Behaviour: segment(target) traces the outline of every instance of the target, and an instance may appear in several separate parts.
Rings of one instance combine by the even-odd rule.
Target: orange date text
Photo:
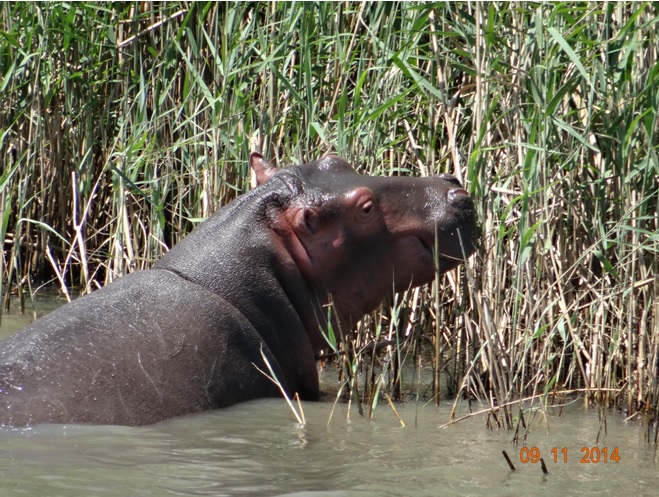
[[[611,448],[607,447],[581,447],[579,451],[580,455],[578,462],[582,464],[617,463],[621,460],[618,447]],[[529,463],[538,463],[541,459],[541,451],[536,447],[521,447],[519,454],[520,462],[524,464]],[[568,447],[559,448],[555,447],[551,449],[552,459],[554,463],[568,463],[568,460],[573,461],[572,457],[568,458]]]

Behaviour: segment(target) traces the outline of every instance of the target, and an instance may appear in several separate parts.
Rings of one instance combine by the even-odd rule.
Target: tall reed
[[[281,164],[305,162],[332,151],[351,159],[365,173],[385,175],[428,175],[448,171],[460,177],[475,199],[482,227],[479,253],[466,265],[429,286],[400,295],[360,324],[345,371],[367,371],[359,400],[373,406],[378,392],[386,390],[436,398],[480,399],[492,405],[491,421],[510,428],[527,398],[541,404],[567,393],[580,393],[587,403],[622,406],[656,421],[659,392],[658,151],[659,72],[656,4],[628,2],[584,3],[475,2],[467,3],[193,3],[185,2],[89,3],[0,3],[0,234],[3,238],[2,289],[6,303],[11,294],[30,295],[42,282],[89,291],[129,271],[147,267],[195,225],[249,187],[247,156],[254,147]],[[424,391],[400,364],[433,367],[434,387]],[[375,338],[383,343],[374,357],[363,354]]]

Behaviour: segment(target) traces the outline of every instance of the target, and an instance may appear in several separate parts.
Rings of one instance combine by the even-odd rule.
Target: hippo
[[[264,357],[286,394],[306,400],[318,400],[319,386],[316,355],[328,346],[326,336],[327,323],[346,333],[389,294],[431,282],[436,275],[456,267],[475,251],[475,218],[473,202],[455,177],[444,174],[432,177],[373,177],[359,174],[343,159],[330,155],[304,165],[278,169],[256,151],[248,158],[258,186],[217,211],[147,270],[133,272],[50,313],[0,343],[0,426],[23,426],[42,423],[79,424],[149,425],[168,418],[224,407],[256,398],[282,396],[281,389],[262,373],[267,370]]]

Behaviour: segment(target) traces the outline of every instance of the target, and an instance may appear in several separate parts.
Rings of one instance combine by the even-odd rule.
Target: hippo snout
[[[454,175],[444,173],[427,179],[430,188],[427,190],[429,198],[434,198],[432,210],[427,213],[428,227],[427,236],[434,241],[433,245],[438,262],[440,272],[445,272],[457,266],[476,251],[475,239],[477,234],[475,208],[474,202],[468,192]]]
[[[448,199],[450,204],[454,207],[471,210],[473,207],[473,203],[467,191],[461,187],[459,188],[453,188],[448,191]]]

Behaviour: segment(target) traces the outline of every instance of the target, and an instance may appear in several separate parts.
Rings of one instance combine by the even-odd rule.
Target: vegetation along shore
[[[0,233],[4,242],[1,262],[3,308],[14,295],[30,310],[30,296],[46,284],[68,294],[91,291],[126,273],[148,267],[203,219],[250,187],[247,156],[255,148],[279,165],[309,162],[327,153],[339,154],[372,175],[456,174],[476,202],[480,227],[478,254],[465,266],[441,277],[432,285],[399,294],[359,324],[353,341],[325,359],[329,367],[337,356],[352,400],[371,415],[377,398],[478,399],[490,405],[489,420],[508,429],[525,420],[527,409],[575,395],[590,405],[619,408],[643,421],[651,437],[659,415],[659,217],[659,49],[657,4],[638,2],[246,3],[138,2],[115,3],[10,2],[0,4]],[[430,388],[419,386],[417,365],[433,372]]]

